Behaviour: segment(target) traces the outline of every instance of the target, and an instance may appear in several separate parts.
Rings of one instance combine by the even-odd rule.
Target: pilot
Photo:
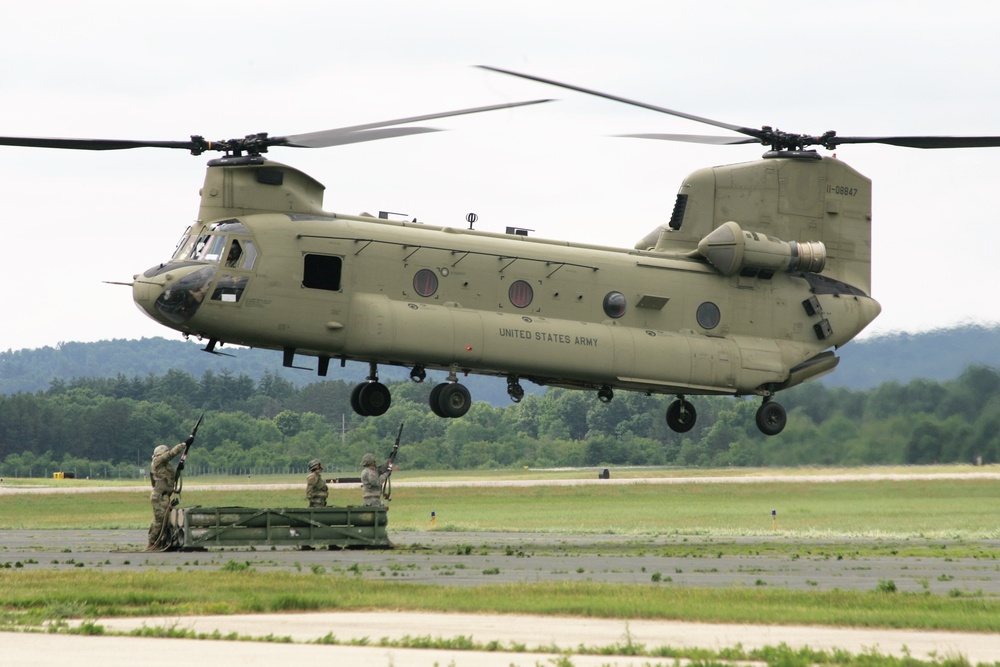
[[[228,253],[225,265],[231,268],[237,267],[237,266],[242,255],[242,249],[238,240],[234,240]]]
[[[322,479],[322,465],[320,459],[314,459],[309,462],[308,467],[310,472],[307,477],[306,496],[310,507],[325,507],[327,503],[328,489],[326,482]]]
[[[153,450],[150,473],[150,478],[152,489],[150,499],[153,512],[153,518],[148,533],[147,551],[166,548],[165,540],[168,521],[167,514],[170,507],[170,497],[174,489],[177,471],[170,465],[170,461],[178,455],[182,453],[194,436],[190,436],[189,440],[178,444],[171,448],[162,444],[158,446]]]
[[[382,486],[391,473],[391,467],[387,464],[380,467],[377,466],[374,454],[370,453],[366,453],[361,460],[361,464],[364,468],[361,475],[361,480],[363,492],[363,506],[382,506],[381,500]]]

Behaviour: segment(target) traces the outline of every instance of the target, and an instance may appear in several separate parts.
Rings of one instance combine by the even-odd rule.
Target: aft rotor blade
[[[488,66],[480,65],[480,68],[563,88],[655,111],[737,132],[761,140],[763,136],[760,130],[735,125],[698,116],[618,96],[557,81],[536,76]]]
[[[63,138],[15,137],[0,137],[0,145],[82,150],[118,150],[149,147],[179,149],[191,151],[197,147],[193,141],[151,141]]]
[[[500,104],[411,117],[309,133],[270,138],[271,145],[282,145],[295,147],[316,148],[375,140],[391,137],[438,131],[434,128],[419,127],[405,128],[396,128],[391,130],[373,131],[405,124],[517,107],[550,102],[551,98]]]

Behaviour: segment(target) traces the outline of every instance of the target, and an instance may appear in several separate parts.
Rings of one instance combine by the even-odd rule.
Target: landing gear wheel
[[[350,404],[353,411],[357,414],[363,416],[368,416],[366,412],[362,409],[359,398],[360,393],[365,384],[361,383],[354,386],[351,392],[350,399]]]
[[[766,435],[771,436],[779,434],[784,428],[787,421],[787,417],[785,409],[778,403],[769,400],[765,400],[756,412],[756,422],[760,431]]]
[[[680,433],[685,433],[691,430],[696,423],[697,415],[695,408],[689,401],[679,398],[671,403],[668,407],[666,413],[666,421],[668,426],[674,431]]]
[[[471,396],[469,390],[463,385],[458,382],[443,384],[437,398],[438,407],[445,418],[458,418],[464,416],[468,411],[471,406]]]
[[[383,384],[379,382],[370,382],[361,385],[358,394],[358,403],[366,416],[381,416],[387,411],[391,403],[391,394],[388,388]]]
[[[516,378],[508,378],[507,388],[507,392],[512,402],[519,403],[523,398],[525,394],[523,387],[520,384]]]
[[[442,383],[434,386],[431,391],[429,397],[429,404],[430,408],[435,415],[441,418],[445,418],[446,416],[441,409],[439,402],[439,398],[443,389],[447,386],[447,383]]]

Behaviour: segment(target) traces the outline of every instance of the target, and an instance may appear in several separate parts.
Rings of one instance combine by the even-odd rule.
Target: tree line
[[[682,435],[668,429],[663,415],[672,397],[619,392],[609,404],[598,401],[594,392],[554,389],[502,408],[478,401],[463,419],[448,420],[435,417],[426,405],[431,383],[389,382],[394,401],[386,414],[378,418],[360,418],[350,408],[351,383],[328,380],[299,387],[269,372],[256,382],[248,376],[207,371],[199,378],[177,369],[160,375],[53,381],[47,390],[0,396],[0,477],[50,476],[53,471],[69,471],[88,476],[136,478],[147,468],[153,447],[183,441],[201,413],[206,415],[186,466],[187,475],[222,471],[237,475],[267,472],[305,473],[308,460],[319,457],[327,471],[357,471],[362,453],[387,454],[400,423],[405,423],[399,460],[401,468],[434,469],[642,465],[706,467],[747,466],[845,466],[1000,461],[1000,373],[996,368],[972,365],[953,381],[914,380],[906,383],[888,382],[864,391],[808,383],[780,394],[788,413],[788,425],[780,435],[766,438],[754,426],[759,398],[691,397],[699,413],[696,427]]]

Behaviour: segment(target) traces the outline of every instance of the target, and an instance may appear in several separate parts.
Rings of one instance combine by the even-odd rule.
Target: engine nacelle
[[[734,221],[728,221],[703,238],[698,245],[698,252],[723,274],[729,276],[747,269],[752,270],[822,272],[826,261],[826,250],[823,242],[786,242],[758,232],[745,231]]]

